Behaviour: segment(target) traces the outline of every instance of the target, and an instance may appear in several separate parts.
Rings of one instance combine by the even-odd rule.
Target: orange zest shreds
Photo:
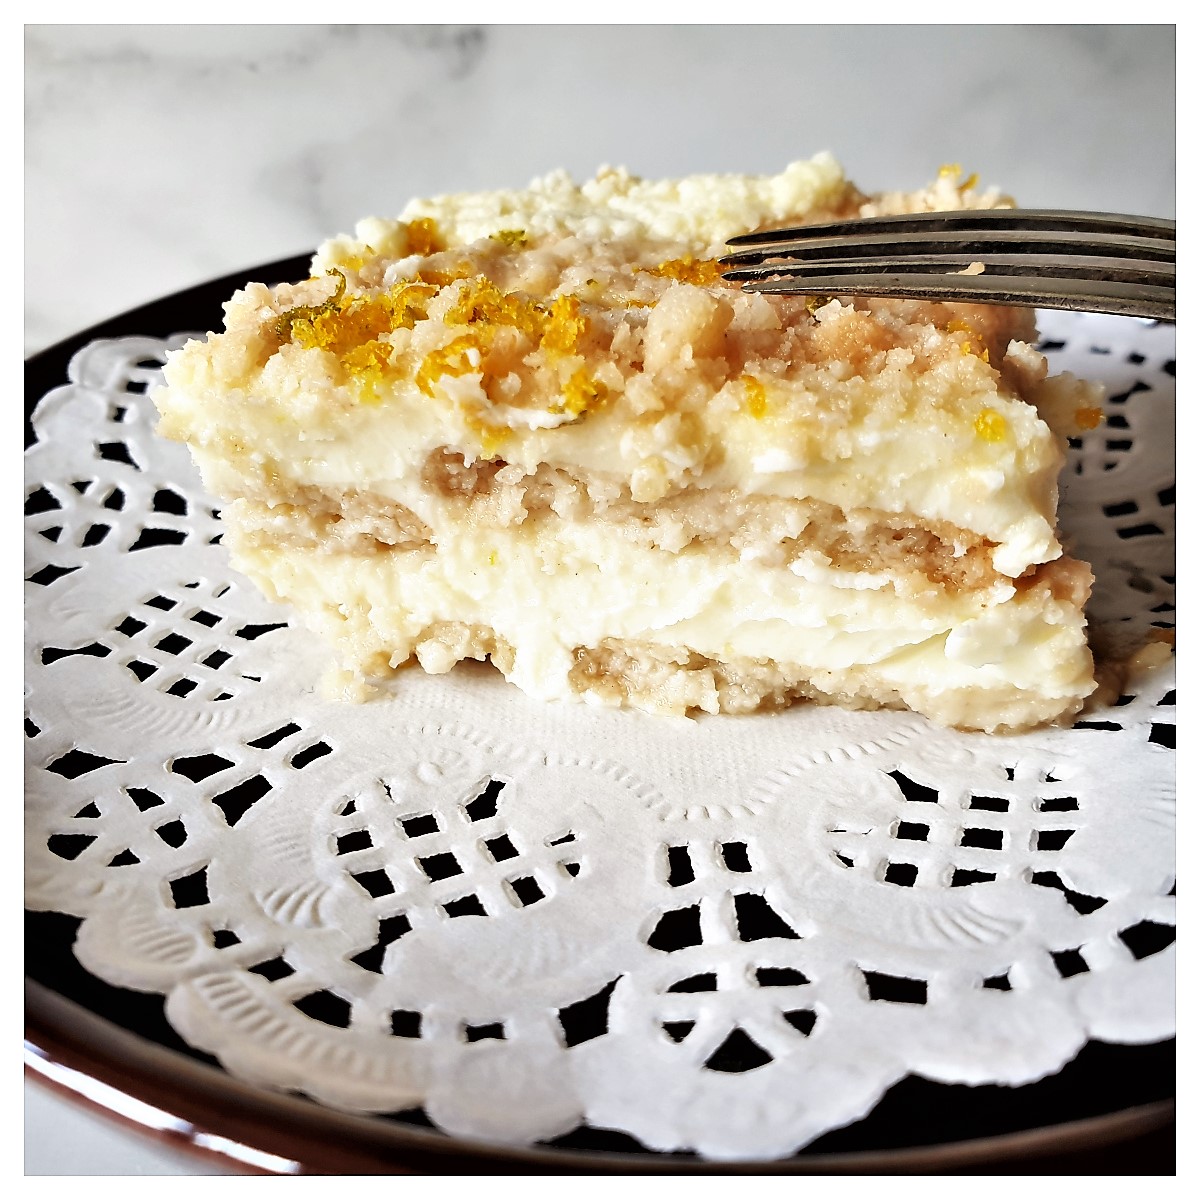
[[[505,326],[515,328],[535,339],[540,337],[545,327],[547,313],[544,306],[517,292],[505,293],[486,276],[477,275],[462,288],[455,302],[444,317],[447,324],[466,325]]]
[[[993,409],[985,408],[975,417],[974,428],[976,435],[985,441],[996,443],[1004,440],[1007,434],[1007,423],[1003,415]]]
[[[352,374],[357,387],[358,399],[365,403],[379,403],[382,399],[382,388],[385,382],[392,347],[388,342],[376,340],[355,347],[342,357],[343,364]]]
[[[513,438],[513,431],[506,426],[499,426],[468,418],[465,423],[467,428],[479,438],[481,452],[484,458],[493,459],[499,454]]]
[[[488,426],[481,435],[481,448],[485,456],[494,457],[504,448],[511,439],[511,431],[502,427]]]
[[[545,305],[519,292],[505,292],[485,276],[476,276],[465,285],[444,318],[447,324],[514,328],[538,342],[541,348],[552,354],[570,354],[576,351],[580,338],[587,332],[587,318],[581,315],[579,298],[572,296],[557,296],[548,310]]]
[[[349,255],[339,261],[338,266],[350,270],[361,271],[367,262],[378,257],[378,253],[371,245],[366,245],[360,253]]]
[[[351,349],[343,357],[343,363],[352,370],[365,370],[385,367],[388,363],[392,348],[388,342],[378,340],[374,340],[362,344]]]
[[[408,251],[410,255],[428,256],[446,249],[446,246],[436,222],[431,218],[418,218],[407,223],[407,235]]]
[[[286,323],[286,330],[280,335],[306,349],[321,348],[342,356],[352,349],[401,327],[412,328],[416,320],[424,319],[428,302],[436,293],[436,287],[404,281],[386,292],[345,297],[345,277],[339,272],[331,272],[341,281],[334,295],[320,306],[302,306],[284,313],[277,319],[276,328]]]
[[[521,248],[527,244],[528,238],[526,231],[517,229],[504,229],[490,235],[491,240],[497,241],[510,248]]]
[[[938,179],[955,180],[962,178],[963,168],[960,163],[948,163],[941,166],[938,172]],[[954,184],[960,193],[969,190],[976,186],[979,178],[977,173],[973,172],[960,182]]]
[[[719,261],[714,259],[698,259],[690,253],[680,258],[667,260],[654,267],[645,269],[648,274],[681,282],[701,286],[709,286],[722,280],[722,267]]]
[[[1093,430],[1101,424],[1104,415],[1102,409],[1098,407],[1083,406],[1077,409],[1074,414],[1075,423],[1078,428],[1085,431]]]
[[[742,375],[740,379],[745,393],[744,401],[747,412],[755,419],[760,420],[767,415],[768,408],[766,389],[762,381],[752,375]]]
[[[293,335],[296,321],[311,320],[324,313],[335,310],[344,295],[347,284],[345,275],[341,271],[331,270],[325,273],[336,278],[337,284],[333,295],[319,305],[314,306],[306,305],[297,306],[278,315],[271,325],[273,331],[281,340],[289,340]]]
[[[459,292],[457,299],[445,314],[444,320],[447,325],[467,325],[479,322],[491,322],[496,316],[504,296],[495,284],[485,276],[479,275],[471,279]]]
[[[388,294],[392,303],[394,328],[412,328],[417,320],[425,320],[428,315],[427,310],[429,302],[437,295],[438,290],[434,285],[404,281],[394,286]]]
[[[393,326],[390,305],[372,300],[359,300],[355,299],[343,308],[320,313],[310,319],[294,321],[292,328],[292,342],[306,349],[318,348],[328,350],[341,357],[353,349],[390,332]]]
[[[553,302],[550,312],[550,318],[541,337],[541,347],[551,353],[571,354],[576,352],[580,338],[587,332],[587,319],[580,314],[580,304],[578,298],[571,296],[557,296]]]
[[[415,378],[416,385],[426,396],[434,397],[433,384],[442,377],[448,375],[457,377],[481,370],[479,338],[470,335],[464,335],[425,356]]]
[[[962,320],[956,319],[949,322],[946,326],[947,333],[959,333],[967,335],[968,340],[960,343],[958,348],[963,355],[974,355],[978,357],[985,363],[990,363],[990,353],[988,348],[984,345],[981,333],[971,324]]]
[[[425,318],[428,303],[437,290],[429,285],[401,282],[388,291],[344,298],[344,289],[312,315],[290,316],[291,342],[305,349],[321,349],[334,354],[356,382],[359,400],[370,403],[380,402],[393,348],[386,335],[401,327],[412,328],[417,321]]]
[[[581,417],[586,412],[603,404],[608,399],[608,389],[604,384],[588,376],[584,369],[580,368],[571,377],[563,388],[562,401],[554,410],[567,413],[574,419]]]

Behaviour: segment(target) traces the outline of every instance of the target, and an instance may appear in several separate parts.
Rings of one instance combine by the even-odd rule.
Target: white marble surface
[[[1096,208],[1171,216],[1175,213],[1175,31],[1173,26],[108,26],[25,26],[25,347],[28,354],[121,311],[209,278],[303,251],[367,214],[393,215],[411,195],[516,185],[557,166],[585,178],[601,163],[621,163],[646,177],[703,171],[775,171],[792,159],[831,149],[863,189],[919,186],[947,162],[958,162],[1032,206]],[[189,1174],[204,1170],[35,1091],[26,1097],[26,1174]]]
[[[26,349],[32,351],[103,318],[198,281],[305,250],[366,214],[393,215],[411,195],[518,184],[559,165],[584,178],[603,162],[622,163],[647,176],[703,171],[769,171],[823,149],[833,150],[864,189],[919,186],[944,162],[959,162],[1033,206],[1085,207],[1173,215],[1175,179],[1174,27],[781,27],[26,26]]]

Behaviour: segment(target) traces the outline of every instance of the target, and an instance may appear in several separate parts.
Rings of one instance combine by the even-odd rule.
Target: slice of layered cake
[[[908,707],[947,725],[1001,732],[1069,718],[1095,687],[1082,610],[1092,580],[1087,566],[1064,557],[1055,526],[1064,418],[1095,422],[1096,390],[1067,376],[1047,380],[1029,312],[999,308],[751,295],[722,280],[716,262],[728,237],[760,226],[882,212],[999,203],[945,173],[926,192],[866,198],[826,155],[769,177],[703,176],[653,183],[608,169],[580,188],[559,172],[518,190],[413,201],[398,220],[369,220],[321,247],[305,282],[245,288],[226,305],[226,329],[173,354],[159,396],[163,434],[188,442],[210,489],[224,500],[225,541],[235,565],[330,644],[347,678],[381,676],[415,659],[429,673],[484,657],[530,695],[626,704],[659,712],[741,712],[808,699],[857,707]]]

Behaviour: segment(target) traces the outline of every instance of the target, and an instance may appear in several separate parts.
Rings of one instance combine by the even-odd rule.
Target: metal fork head
[[[725,278],[742,284],[748,290],[780,294],[841,294],[1031,306],[1115,313],[1175,320],[1175,222],[1117,214],[1045,210],[990,209],[912,214],[834,222],[751,233],[729,239],[734,252],[722,260]]]

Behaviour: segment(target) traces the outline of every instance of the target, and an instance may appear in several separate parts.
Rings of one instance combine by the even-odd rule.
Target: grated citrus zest
[[[644,268],[645,272],[654,276],[700,286],[709,286],[722,280],[722,267],[717,259],[698,259],[690,253],[679,258],[666,260],[655,267]]]
[[[436,221],[431,218],[418,218],[407,223],[407,232],[408,254],[426,257],[447,248]]]
[[[766,389],[762,381],[752,375],[743,375],[740,379],[744,389],[744,403],[747,411],[753,419],[760,420],[767,415],[768,407]]]
[[[578,298],[573,296],[558,296],[551,305],[550,316],[541,337],[541,347],[552,354],[574,354],[580,341],[587,331],[587,319],[580,314],[580,304]]]
[[[573,419],[578,419],[589,411],[602,405],[608,399],[608,390],[604,384],[590,377],[583,368],[579,368],[571,377],[564,387],[561,402],[555,406],[555,411],[567,413]]]
[[[311,320],[324,313],[334,310],[344,295],[347,284],[346,276],[340,271],[330,270],[325,274],[336,277],[337,282],[334,293],[320,305],[300,305],[279,314],[271,324],[272,331],[282,340],[290,340],[294,333],[296,321]]]
[[[959,351],[964,355],[974,355],[990,365],[990,351],[983,343],[982,335],[974,326],[967,322],[959,319],[949,321],[945,330],[949,333],[959,333],[967,335],[967,340],[959,343]]]
[[[974,423],[974,429],[977,436],[987,442],[998,443],[1005,439],[1008,429],[1007,422],[1002,414],[990,408],[984,408],[976,417]]]
[[[490,235],[491,240],[495,240],[512,249],[522,248],[528,243],[528,236],[526,231],[518,229],[503,229]]]
[[[469,334],[454,339],[446,345],[425,356],[415,378],[416,385],[424,394],[432,398],[434,394],[433,385],[435,381],[446,375],[457,377],[480,371],[479,358],[481,347],[476,336]]]
[[[960,194],[972,189],[978,184],[979,178],[978,174],[973,172],[963,179],[963,166],[958,163],[946,163],[939,168],[938,179],[950,181],[961,180],[961,182],[955,182],[954,185]]]

